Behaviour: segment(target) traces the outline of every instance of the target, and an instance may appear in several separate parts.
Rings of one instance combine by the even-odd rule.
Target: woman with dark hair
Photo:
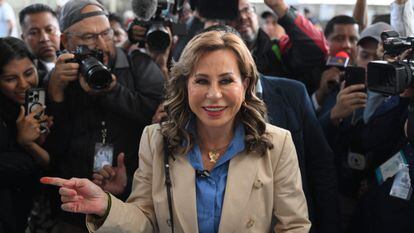
[[[45,109],[39,109],[27,115],[23,106],[25,102],[25,92],[30,88],[37,87],[39,82],[36,67],[34,64],[34,57],[29,51],[24,42],[16,38],[10,37],[0,39],[0,155],[0,232],[14,232],[18,233],[23,232],[27,224],[27,218],[32,205],[33,196],[36,185],[36,179],[39,175],[40,168],[46,166],[49,162],[49,155],[40,145],[46,136],[41,134],[40,123],[44,121],[51,123],[49,118],[45,115],[38,117],[35,115]]]
[[[87,214],[87,226],[91,232],[261,232],[270,232],[272,215],[277,218],[275,232],[308,232],[310,227],[305,199],[301,186],[301,179],[295,149],[289,132],[269,124],[265,123],[266,108],[263,102],[255,96],[255,86],[258,76],[255,64],[248,49],[240,38],[231,32],[209,31],[198,35],[191,40],[184,50],[180,60],[173,66],[166,92],[165,108],[169,120],[158,125],[149,126],[145,129],[141,140],[139,156],[139,167],[135,173],[133,190],[126,204],[106,193],[89,180],[73,178],[69,180],[46,177],[40,180],[44,183],[61,186],[60,191],[63,209],[67,211]]]

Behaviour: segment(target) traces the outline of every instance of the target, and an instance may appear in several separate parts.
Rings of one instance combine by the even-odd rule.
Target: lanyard
[[[101,128],[102,144],[106,144],[107,132],[106,122],[104,121],[102,121],[101,124],[102,127]]]

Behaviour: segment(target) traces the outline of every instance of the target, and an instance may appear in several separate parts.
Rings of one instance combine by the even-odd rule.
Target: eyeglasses
[[[247,6],[239,10],[239,14],[240,16],[245,15],[249,15],[255,12],[255,7],[253,6]]]
[[[99,36],[106,41],[109,41],[113,39],[114,33],[113,29],[109,28],[111,29],[108,29],[99,33],[82,33],[68,32],[64,33],[70,36],[75,36],[84,42],[84,44],[89,45],[95,44]]]

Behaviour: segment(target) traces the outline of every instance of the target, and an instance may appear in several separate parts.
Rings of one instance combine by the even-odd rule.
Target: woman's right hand
[[[39,180],[44,184],[48,184],[58,186],[60,187],[59,192],[61,196],[61,200],[63,204],[61,206],[62,209],[68,212],[88,214],[94,214],[103,217],[105,214],[108,207],[108,195],[98,186],[94,184],[94,183],[87,179],[71,178],[70,180],[54,177],[43,177]]]

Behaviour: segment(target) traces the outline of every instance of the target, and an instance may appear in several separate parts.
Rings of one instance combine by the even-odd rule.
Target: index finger
[[[56,63],[64,63],[67,61],[65,60],[72,59],[75,57],[74,54],[68,53],[63,53],[65,54],[61,54],[57,59]]]
[[[53,185],[61,187],[63,187],[65,183],[67,183],[69,180],[61,178],[55,177],[42,177],[40,180],[41,183],[44,184]]]

